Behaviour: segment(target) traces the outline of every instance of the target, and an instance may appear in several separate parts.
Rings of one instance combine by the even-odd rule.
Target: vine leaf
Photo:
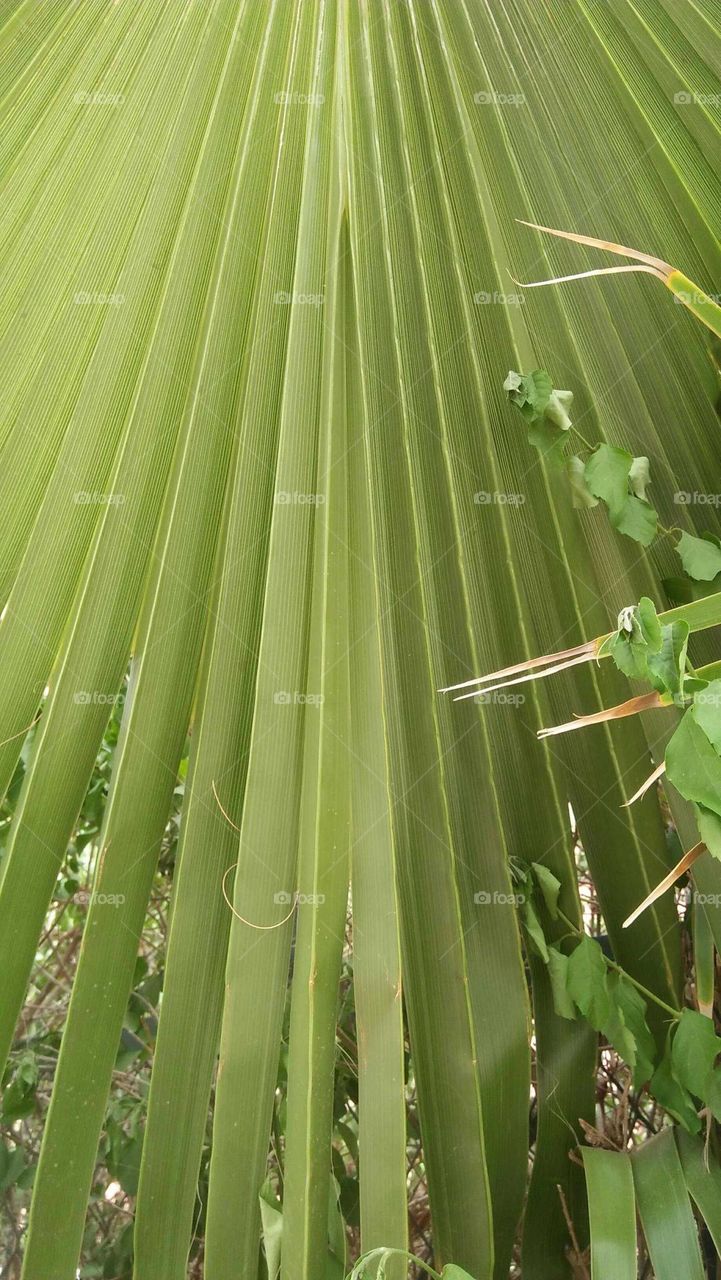
[[[625,505],[629,492],[628,480],[633,459],[631,454],[620,448],[602,443],[596,448],[585,465],[585,477],[590,491],[607,505],[612,521],[617,520]]]
[[[568,990],[568,971],[569,957],[562,952],[557,947],[551,946],[548,951],[548,972],[551,985],[554,1008],[557,1015],[570,1020],[576,1020],[576,1008]]]
[[[652,1078],[657,1053],[655,1041],[648,1027],[646,1019],[646,1002],[634,986],[621,974],[611,974],[609,978],[609,989],[613,1000],[621,1010],[626,1027],[632,1033],[635,1044],[634,1059],[628,1061],[632,1068],[634,1083],[637,1089]]]
[[[650,483],[650,468],[649,459],[643,456],[633,458],[628,478],[628,483],[632,494],[645,501],[646,499],[646,489]]]
[[[717,753],[721,753],[721,678],[708,683],[704,689],[695,696],[693,706],[693,717],[714,747]]]
[[[692,1097],[686,1088],[677,1081],[672,1072],[671,1060],[667,1051],[651,1079],[649,1088],[651,1093],[670,1115],[690,1133],[695,1134],[699,1132],[701,1125]]]
[[[592,1026],[601,1033],[631,1068],[636,1088],[648,1082],[653,1074],[656,1055],[655,1042],[646,1022],[646,1002],[626,976],[616,971],[608,972],[600,943],[585,934],[571,956],[567,956],[554,945],[548,948],[548,969],[555,1010],[558,1016],[574,1020],[577,1008]]]
[[[599,501],[589,490],[585,477],[585,465],[581,457],[574,455],[567,459],[566,466],[570,484],[573,505],[576,509],[593,508],[597,506]]]
[[[592,495],[604,502],[607,507],[611,524],[620,532],[645,546],[649,545],[656,535],[658,519],[656,511],[645,499],[645,489],[649,482],[649,466],[647,458],[635,458],[625,450],[603,443],[597,446],[586,463],[584,475],[588,488]]]
[[[619,627],[609,641],[607,651],[605,645],[599,653],[609,652],[617,667],[628,677],[640,679],[648,677],[648,664],[649,656],[661,652],[663,644],[663,630],[656,613],[654,603],[647,597],[642,597],[637,606],[623,611],[619,617]]]
[[[701,805],[695,805],[695,814],[703,844],[716,857],[721,859],[721,818],[714,812]]]
[[[613,980],[618,975],[612,974],[607,977],[607,983],[610,996],[609,1003],[609,1013],[602,1029],[603,1035],[633,1071],[637,1061],[637,1042],[632,1030],[627,1023],[622,1007],[615,998],[614,984]]]
[[[668,779],[684,798],[709,810],[721,820],[721,760],[712,742],[693,714],[696,707],[691,707],[685,713],[666,750],[666,772]],[[710,850],[717,856],[721,856],[721,849],[716,841],[716,849],[711,843]]]
[[[573,393],[569,390],[553,389],[545,409],[545,416],[549,421],[563,431],[569,431],[572,425],[569,412],[573,399]]]
[[[671,1066],[673,1075],[679,1084],[701,1100],[706,1101],[712,1075],[717,1057],[721,1051],[721,1039],[716,1036],[712,1020],[695,1010],[684,1009],[674,1036],[671,1053]]]
[[[531,865],[542,894],[548,912],[553,920],[558,919],[558,900],[561,887],[561,883],[546,866],[533,862]]]
[[[721,1119],[721,1071],[716,1065],[721,1049],[721,1039],[715,1033],[713,1021],[702,1013],[685,1008],[674,1037],[671,1055],[671,1067],[673,1075],[680,1085],[704,1104],[717,1120]]]
[[[658,516],[656,511],[649,503],[631,495],[628,498],[618,523],[612,522],[619,532],[646,547],[651,543],[657,534],[658,526]]]
[[[567,988],[569,994],[581,1012],[596,1030],[600,1031],[609,1020],[610,1012],[610,1000],[607,983],[606,966],[600,945],[585,934],[569,957]]]
[[[568,432],[572,424],[568,411],[571,405],[573,396],[571,391],[554,389],[550,375],[544,370],[535,370],[525,376],[511,369],[503,385],[509,396],[510,401],[519,408],[528,425],[528,440],[543,456],[556,465],[563,465],[563,452]]]
[[[663,626],[661,644],[657,652],[649,652],[647,659],[647,667],[649,679],[659,693],[668,692],[676,699],[683,696],[686,673],[687,649],[690,630],[688,623],[680,620]]]
[[[544,931],[530,896],[526,895],[521,908],[523,924],[534,947],[540,956],[544,963],[548,963],[549,955],[549,950]]]
[[[706,534],[701,537],[697,537],[686,532],[682,532],[676,549],[681,559],[684,570],[692,578],[698,581],[711,581],[721,570],[721,543],[710,534]]]
[[[530,423],[543,414],[548,403],[553,389],[551,377],[545,370],[536,370],[525,376],[510,369],[503,385],[511,400],[520,410],[526,420]]]

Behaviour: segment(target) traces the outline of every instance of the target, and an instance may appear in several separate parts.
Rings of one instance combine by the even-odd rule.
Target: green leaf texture
[[[349,900],[356,985],[362,1247],[406,1247],[404,1012],[418,1093],[437,1265],[454,1264],[480,1280],[505,1277],[527,1193],[531,1013],[512,882],[513,861],[542,864],[561,882],[564,914],[580,922],[569,807],[571,803],[617,960],[669,1003],[678,1004],[680,936],[670,896],[623,932],[622,921],[671,865],[656,798],[624,809],[665,729],[652,717],[538,745],[537,728],[629,695],[621,673],[591,668],[551,688],[477,706],[439,697],[438,687],[611,629],[619,609],[646,592],[659,604],[672,549],[650,556],[616,533],[600,508],[572,509],[565,477],[534,453],[501,385],[509,368],[548,368],[574,396],[573,420],[586,435],[651,459],[653,498],[663,521],[700,534],[716,517],[673,500],[677,489],[704,491],[717,465],[716,389],[695,320],[642,276],[511,295],[508,277],[576,269],[569,245],[540,242],[516,217],[605,235],[660,251],[707,287],[720,275],[718,118],[673,96],[716,91],[719,46],[709,3],[679,8],[669,0],[512,0],[500,7],[477,0],[244,0],[142,4],[21,0],[0,6],[0,349],[4,373],[0,419],[0,791],[9,786],[30,725],[40,715],[1,869],[0,928],[3,949],[2,1058],[11,1044],[40,933],[113,701],[130,673],[97,870],[34,1190],[23,1280],[74,1280],[111,1075],[160,842],[188,733],[190,753],[166,974],[139,1188],[135,1240],[137,1280],[182,1280],[193,1230],[195,1190],[212,1086],[216,1104],[204,1257],[208,1280],[257,1276],[263,1187],[293,943],[283,1276],[315,1275],[327,1258],[336,1001]],[[567,1156],[593,1106],[594,1041],[585,1025],[556,1016],[546,970],[529,957],[539,1057],[537,1130],[525,1230],[524,1278],[565,1276],[567,1235],[558,1184],[584,1237],[582,1178]]]

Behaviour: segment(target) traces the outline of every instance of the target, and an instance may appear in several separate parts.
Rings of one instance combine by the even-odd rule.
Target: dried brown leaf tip
[[[593,725],[612,721],[634,715],[646,710],[661,707],[663,704],[659,695],[655,690],[646,694],[634,697],[618,705],[585,715],[576,715],[572,721],[539,730],[538,737],[545,738],[562,734]]]
[[[591,269],[585,271],[537,281],[529,282],[513,281],[523,288],[534,288],[588,277],[627,272],[642,271],[655,275],[666,284],[674,269],[671,265],[656,257],[618,243],[573,232],[565,231],[517,219],[520,224],[549,235],[633,259],[632,263],[617,266]]]
[[[470,690],[459,694],[453,701],[457,701],[529,681],[539,679],[593,659],[597,656],[599,641],[593,640],[571,648],[547,655],[530,659],[496,671],[481,677],[473,678],[457,684],[441,688],[439,692],[443,693]]]

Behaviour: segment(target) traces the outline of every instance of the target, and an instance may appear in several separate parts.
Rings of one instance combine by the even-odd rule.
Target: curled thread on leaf
[[[221,884],[223,896],[233,915],[246,925],[256,930],[267,931],[282,927],[291,917],[296,908],[298,895],[294,894],[290,910],[286,916],[278,922],[268,925],[257,924],[242,916],[235,908],[227,892],[226,883],[229,875],[238,865],[237,861],[226,868]],[[223,816],[232,828],[240,834],[240,829],[231,819],[224,808],[219,798],[214,780],[212,780],[211,787],[216,801]]]
[[[0,742],[0,748],[17,739],[26,735],[38,722],[41,716],[41,711],[38,711],[38,713],[30,724],[21,730]]]
[[[283,926],[292,916],[296,908],[298,896],[296,893],[293,897],[292,904],[290,910],[286,916],[278,922],[268,925],[257,924],[242,916],[235,908],[229,897],[226,888],[226,881],[229,874],[237,867],[238,863],[236,862],[227,868],[223,876],[222,883],[222,892],[226,902],[234,916],[246,925],[256,930],[263,931],[270,931]]]
[[[622,807],[629,807],[642,797],[664,773],[666,766],[664,760],[641,785],[631,798],[624,803]]]
[[[241,834],[240,829],[232,820],[224,808],[219,798],[214,780],[212,780],[211,787],[216,801],[223,816],[231,827],[239,834]]]
[[[707,845],[700,841],[688,851],[676,865],[639,905],[623,923],[623,928],[629,927],[636,919],[680,878],[698,859],[706,851]]]

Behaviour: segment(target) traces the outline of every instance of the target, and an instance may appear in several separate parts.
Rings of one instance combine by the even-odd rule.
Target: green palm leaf
[[[23,2],[0,5],[0,348],[6,373],[0,429],[0,672],[0,791],[9,787],[30,725],[41,711],[3,860],[0,913],[3,952],[2,1057],[9,1051],[42,926],[114,700],[130,675],[95,881],[37,1174],[23,1277],[74,1277],[106,1101],[156,861],[188,732],[191,757],[137,1211],[135,1269],[140,1280],[178,1280],[185,1274],[208,1105],[218,1055],[205,1257],[208,1280],[257,1276],[264,1178],[293,945],[282,1274],[317,1275],[328,1251],[336,1007],[350,882],[359,1055],[361,1247],[406,1247],[404,997],[437,1256],[484,1280],[505,1276],[526,1194],[530,1073],[528,969],[538,1044],[538,1129],[526,1219],[524,1276],[564,1276],[567,1230],[558,1185],[585,1244],[581,1175],[567,1157],[593,1107],[593,1036],[554,1012],[544,966],[522,946],[514,903],[513,862],[542,862],[562,881],[565,915],[581,923],[568,805],[572,804],[616,958],[647,987],[676,1007],[681,977],[678,917],[668,896],[625,932],[621,923],[672,863],[656,799],[622,810],[667,729],[653,719],[538,745],[538,727],[628,696],[621,676],[596,668],[514,703],[452,704],[437,688],[609,629],[618,610],[669,570],[662,557],[630,564],[623,542],[590,512],[570,512],[561,479],[532,459],[503,398],[508,365],[557,368],[601,433],[653,457],[656,505],[673,506],[675,486],[703,490],[717,458],[714,376],[694,320],[643,277],[624,277],[510,298],[509,277],[578,270],[570,245],[540,241],[514,219],[595,231],[660,252],[710,291],[718,269],[718,120],[675,96],[718,90],[712,4],[695,2],[683,23],[670,0],[485,4],[478,0],[400,0],[381,6],[320,0],[142,6]],[[653,1154],[634,1163],[641,1216],[659,1163]]]

